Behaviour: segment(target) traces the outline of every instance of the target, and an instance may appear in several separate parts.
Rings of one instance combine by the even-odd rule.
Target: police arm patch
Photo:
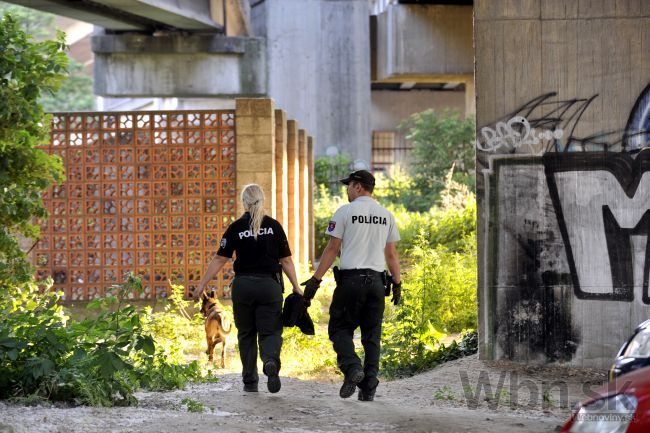
[[[336,222],[334,221],[330,221],[328,227],[327,231],[331,232],[334,231],[336,224]]]

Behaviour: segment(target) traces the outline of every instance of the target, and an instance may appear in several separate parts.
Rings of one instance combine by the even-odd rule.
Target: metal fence
[[[51,217],[41,224],[42,236],[33,253],[39,281],[52,275],[55,289],[64,291],[65,300],[84,300],[103,295],[129,271],[142,277],[144,292],[138,296],[143,299],[166,297],[169,292],[168,280],[185,286],[188,292],[194,288],[218,248],[221,234],[236,216],[235,111],[187,111],[157,112],[64,113],[53,115],[50,144],[44,150],[63,158],[68,181],[47,192],[43,199]],[[232,271],[229,267],[213,288],[228,297]]]
[[[413,148],[412,144],[408,142],[402,134],[396,131],[373,131],[372,140],[372,168],[374,172],[382,172],[386,173],[393,166],[397,164],[404,166],[409,165],[411,152]]]

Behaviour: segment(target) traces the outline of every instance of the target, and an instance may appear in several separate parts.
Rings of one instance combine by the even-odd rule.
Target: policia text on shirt
[[[340,250],[340,271],[335,268],[336,287],[330,307],[329,336],[337,356],[337,364],[346,377],[339,393],[342,398],[350,397],[359,388],[358,399],[364,401],[373,401],[378,382],[381,328],[383,317],[386,286],[391,288],[395,305],[399,302],[401,291],[400,266],[395,244],[400,238],[393,215],[371,198],[375,182],[373,175],[365,170],[352,172],[347,178],[341,180],[347,187],[349,203],[336,211],[326,230],[330,240],[322,255],[318,268],[310,279],[304,283],[307,303],[315,295],[322,277],[332,264]],[[361,340],[365,354],[363,368],[354,347],[352,335],[358,326],[361,330]],[[391,273],[390,286],[383,274],[386,263]]]

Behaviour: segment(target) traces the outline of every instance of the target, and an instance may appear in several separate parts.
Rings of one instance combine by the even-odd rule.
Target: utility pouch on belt
[[[339,286],[341,281],[341,275],[340,270],[338,266],[334,266],[333,269],[333,273],[337,286]]]
[[[392,278],[389,276],[387,271],[386,270],[381,273],[382,284],[383,283],[385,291],[385,297],[390,296],[391,292],[391,286]]]

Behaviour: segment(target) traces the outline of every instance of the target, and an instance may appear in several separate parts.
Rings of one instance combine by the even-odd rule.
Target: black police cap
[[[346,185],[353,181],[361,183],[370,186],[375,186],[375,179],[373,175],[369,172],[365,170],[359,170],[353,172],[346,178],[340,180],[340,182]]]

